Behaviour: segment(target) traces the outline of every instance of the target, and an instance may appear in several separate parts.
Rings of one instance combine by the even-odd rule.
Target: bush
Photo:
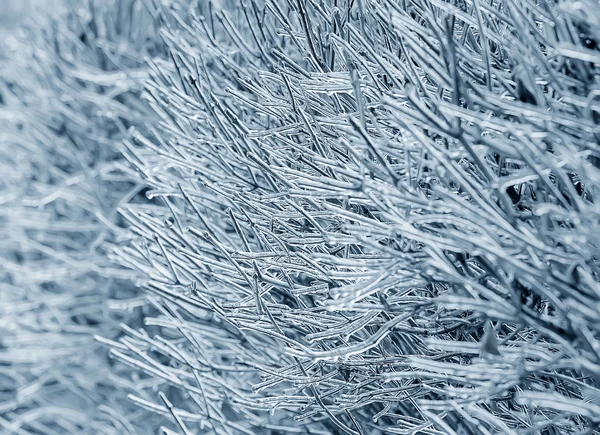
[[[145,1],[165,51],[146,49],[149,76],[143,97],[149,116],[134,97],[122,103],[138,111],[117,132],[128,167],[123,176],[145,186],[146,200],[119,201],[118,208],[129,230],[128,240],[106,239],[99,249],[111,251],[111,260],[134,271],[148,296],[143,328],[128,320],[120,340],[103,339],[115,360],[133,369],[130,399],[144,410],[172,420],[163,432],[260,433],[585,433],[599,429],[600,365],[599,209],[596,205],[599,185],[598,22],[593,12],[597,2],[556,3],[507,0],[502,2],[413,0],[219,1],[202,2]],[[104,8],[91,16],[109,16]]]
[[[180,392],[174,399],[191,422],[217,414],[224,421],[231,409],[250,432],[272,428],[261,412],[281,408],[312,427],[351,433],[419,431],[428,428],[444,431],[577,431],[597,424],[598,348],[597,177],[597,117],[593,88],[598,77],[593,44],[598,30],[572,7],[505,2],[501,4],[374,1],[346,3],[227,1],[198,11],[158,9],[172,62],[156,62],[145,96],[162,120],[151,138],[133,134],[139,148],[129,147],[129,159],[150,187],[155,203],[128,208],[124,213],[138,239],[120,254],[126,264],[148,273],[147,287],[160,315],[145,322],[164,331],[156,339],[136,332],[114,356],[133,358],[147,348],[155,365],[144,370]],[[580,40],[567,46],[569,28],[587,29]],[[208,395],[208,405],[192,396]]]

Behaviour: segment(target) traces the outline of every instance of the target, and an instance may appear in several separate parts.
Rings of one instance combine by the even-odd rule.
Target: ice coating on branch
[[[162,23],[161,36],[168,48],[168,59],[152,59],[145,97],[160,119],[148,135],[134,130],[123,152],[133,171],[149,188],[150,203],[121,208],[133,235],[130,245],[115,250],[115,260],[141,273],[156,315],[146,318],[144,330],[131,329],[111,355],[146,374],[142,393],[158,388],[166,394],[147,401],[135,394],[132,398],[142,407],[171,417],[172,429],[185,433],[426,433],[576,433],[597,427],[600,371],[598,256],[599,237],[598,52],[599,23],[594,14],[584,14],[584,3],[507,1],[289,0],[227,0],[153,6],[152,15]]]

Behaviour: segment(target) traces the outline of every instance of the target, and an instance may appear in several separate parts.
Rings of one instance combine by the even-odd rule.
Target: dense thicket
[[[122,325],[125,335],[118,341],[105,340],[115,361],[131,368],[131,402],[170,421],[163,430],[185,433],[459,433],[590,433],[600,425],[600,293],[598,185],[600,160],[599,22],[597,2],[384,0],[221,0],[201,2],[144,1],[164,50],[131,55],[149,68],[143,101],[151,116],[133,99],[122,101],[98,90],[97,108],[127,122],[115,123],[128,169],[119,173],[145,187],[146,201],[115,201],[130,236],[100,242],[101,252],[111,248],[113,263],[133,269],[148,301],[143,325]],[[94,13],[126,20],[139,15],[103,9]],[[118,101],[125,113],[101,109],[108,102]],[[101,41],[86,41],[89,50],[107,50]],[[77,119],[78,110],[64,113],[65,124]],[[106,87],[121,77],[108,75]]]

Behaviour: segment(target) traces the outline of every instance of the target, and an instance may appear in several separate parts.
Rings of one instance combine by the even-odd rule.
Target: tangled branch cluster
[[[600,326],[598,170],[599,159],[597,15],[584,13],[584,3],[405,0],[291,1],[225,1],[154,7],[169,58],[153,60],[145,97],[161,120],[147,136],[135,130],[123,153],[148,188],[151,202],[122,209],[134,236],[130,246],[117,250],[117,261],[143,273],[156,315],[145,320],[148,329],[129,332],[112,350],[113,356],[148,375],[147,389],[163,386],[164,394],[155,401],[132,397],[143,407],[172,417],[183,432],[208,427],[218,433],[254,433],[265,430],[316,433],[580,433],[599,424]]]
[[[91,343],[90,336],[107,345],[115,362],[115,405],[100,428],[136,431],[131,421],[171,433],[451,434],[488,433],[593,433],[600,426],[600,211],[597,204],[600,175],[600,50],[599,4],[594,0],[570,2],[518,0],[213,0],[203,1],[131,0],[104,6],[90,2],[84,33],[72,29],[49,43],[36,84],[3,91],[22,100],[26,127],[4,137],[25,156],[32,145],[40,160],[3,152],[0,161],[24,177],[4,180],[0,216],[6,229],[3,305],[21,313],[4,342],[2,376],[9,377],[17,398],[1,409],[4,427],[42,431],[51,426],[26,411],[43,409],[58,432],[80,430],[83,419],[50,407],[63,384],[94,396],[98,385],[83,382],[98,359],[80,363],[74,349]],[[112,321],[98,302],[117,290],[120,299],[129,288],[109,277],[128,275],[105,259],[110,249],[112,263],[134,270],[148,297],[142,326],[137,316],[123,318],[123,337],[115,338]],[[30,367],[17,358],[26,339],[58,341],[69,348],[62,354],[39,350],[44,363]],[[145,413],[125,415],[124,394]],[[143,100],[136,98],[137,85],[148,73]],[[47,368],[70,356],[57,376]],[[133,307],[142,303],[133,296],[117,305]],[[18,402],[23,395],[39,402],[34,406]]]

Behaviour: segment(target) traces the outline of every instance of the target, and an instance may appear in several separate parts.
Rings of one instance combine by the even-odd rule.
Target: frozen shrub
[[[600,212],[598,206],[600,155],[599,21],[597,0],[567,2],[516,0],[307,0],[99,1],[71,4],[71,12],[42,32],[30,30],[24,42],[4,54],[1,85],[0,205],[2,327],[0,424],[5,431],[20,433],[142,432],[239,434],[270,433],[352,434],[589,433],[599,430],[600,418]],[[148,296],[144,302],[124,279],[133,274]],[[110,307],[135,308],[135,315],[108,312]],[[106,360],[98,341],[109,345],[113,364]],[[144,100],[137,98],[145,80]]]
[[[126,328],[127,336],[113,346],[112,356],[144,373],[133,399],[142,407],[171,418],[172,428],[187,433],[516,433],[582,433],[599,427],[600,327],[598,169],[599,163],[598,40],[600,33],[597,2],[382,0],[225,0],[154,6],[152,14],[161,24],[169,60],[153,60],[145,97],[160,119],[148,135],[134,129],[124,155],[148,188],[149,203],[121,208],[133,235],[130,245],[115,250],[115,259],[145,276],[144,285],[157,314],[145,319],[146,329]]]

